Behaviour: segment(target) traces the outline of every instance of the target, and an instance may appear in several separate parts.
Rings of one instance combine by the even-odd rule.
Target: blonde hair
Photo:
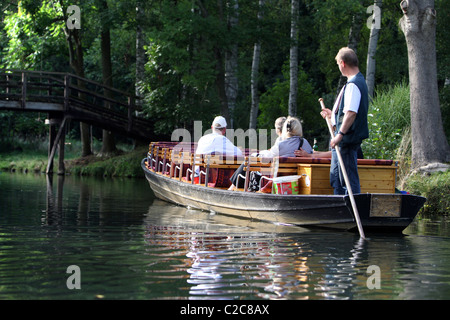
[[[282,116],[284,117],[280,117],[276,119],[275,124],[275,129],[281,133],[283,129],[284,124],[286,120],[286,117]]]
[[[282,133],[283,138],[293,137],[294,136],[298,136],[302,137],[303,135],[302,126],[298,118],[294,117],[288,116],[283,126],[283,135]]]

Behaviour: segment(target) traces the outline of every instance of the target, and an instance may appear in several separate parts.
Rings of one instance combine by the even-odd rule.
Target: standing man
[[[342,195],[347,194],[347,190],[335,148],[339,144],[342,159],[349,179],[352,192],[356,194],[361,192],[358,172],[357,167],[357,153],[363,140],[369,137],[367,118],[369,101],[367,87],[363,74],[359,71],[357,54],[351,49],[346,47],[340,49],[335,59],[342,75],[347,77],[347,82],[342,89],[332,109],[324,109],[320,112],[323,118],[328,117],[335,130],[335,137],[329,142],[332,149],[332,157],[330,171],[330,181],[331,185],[334,189],[334,194]]]

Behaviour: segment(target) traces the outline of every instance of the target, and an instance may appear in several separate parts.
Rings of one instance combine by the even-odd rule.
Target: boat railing
[[[190,180],[192,185],[193,183],[194,185],[196,176],[200,178],[197,179],[197,184],[201,184],[201,178],[200,180],[201,175],[205,175],[206,177],[206,172],[200,169],[204,166],[203,155],[194,153],[190,155],[190,167],[187,167],[185,180],[188,181]]]

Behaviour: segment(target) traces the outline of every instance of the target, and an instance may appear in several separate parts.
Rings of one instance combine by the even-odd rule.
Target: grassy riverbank
[[[144,176],[140,164],[141,160],[145,157],[147,152],[146,148],[140,148],[127,153],[109,157],[100,157],[93,155],[81,158],[77,158],[65,160],[66,173],[76,175],[94,176],[143,178]],[[46,172],[47,162],[47,156],[38,154],[34,155],[0,154],[0,171],[11,171],[27,173],[29,172],[42,173]],[[54,173],[58,170],[57,157],[54,166]]]
[[[428,199],[424,207],[421,211],[422,215],[450,215],[450,169],[445,172],[438,172],[425,175],[423,174],[417,174],[409,177],[404,184],[404,189],[412,194],[422,195]]]
[[[141,160],[147,155],[148,147],[142,146],[132,150],[132,146],[122,146],[114,156],[102,157],[95,155],[79,158],[79,147],[69,142],[66,146],[65,159],[66,174],[92,176],[119,177],[142,178],[144,177],[140,164]],[[23,144],[13,147],[3,143],[0,147],[0,171],[29,172],[41,173],[45,172],[48,163],[48,159],[46,146]],[[58,171],[58,159],[56,154],[54,164],[54,172]]]
[[[130,151],[121,151],[119,155],[108,157],[99,157],[94,155],[82,158],[76,157],[76,153],[67,152],[65,164],[67,174],[91,176],[118,177],[143,178],[144,176],[140,166],[141,159],[146,156],[148,147],[144,146]],[[412,194],[421,195],[427,198],[427,202],[421,212],[421,216],[434,215],[448,215],[450,212],[450,169],[445,172],[438,172],[426,175],[422,174],[413,175],[403,180],[402,189]],[[5,171],[13,171],[27,173],[32,172],[41,173],[46,171],[47,161],[47,153],[43,151],[30,150],[26,148],[22,148],[5,152],[0,152],[0,170]],[[55,167],[54,171],[57,172],[57,161],[55,161]]]
[[[87,157],[70,160],[66,162],[66,169],[70,174],[92,176],[117,177],[142,178],[144,177],[140,164],[143,158],[147,155],[148,147],[141,147],[132,151],[114,156],[108,157],[100,157],[93,155]]]

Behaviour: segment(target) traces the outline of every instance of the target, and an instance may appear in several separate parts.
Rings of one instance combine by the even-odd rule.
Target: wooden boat
[[[187,207],[256,220],[306,227],[323,227],[353,231],[357,230],[349,196],[334,195],[329,183],[329,173],[330,159],[320,158],[293,158],[259,159],[249,156],[250,150],[246,150],[243,157],[225,157],[214,155],[195,155],[195,144],[160,142],[150,144],[148,155],[142,160],[141,165],[150,186],[157,198]],[[427,199],[419,196],[396,192],[395,187],[396,171],[399,164],[391,160],[382,160],[360,159],[357,164],[361,182],[361,193],[354,195],[362,226],[366,232],[401,232],[411,223]],[[250,172],[256,170],[267,174],[267,181],[273,181],[275,171],[278,176],[296,177],[298,183],[297,194],[277,194],[246,191]],[[245,188],[237,191],[228,190],[230,176],[243,162],[245,166]],[[197,170],[199,178],[190,179]]]

